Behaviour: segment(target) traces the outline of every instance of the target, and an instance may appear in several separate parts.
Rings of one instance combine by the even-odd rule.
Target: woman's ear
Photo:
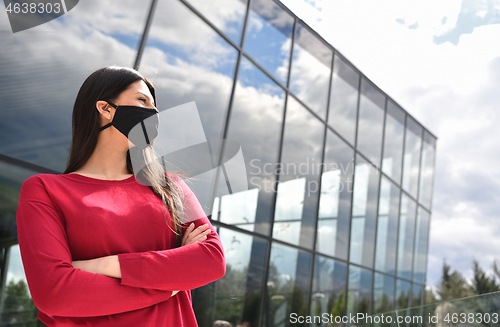
[[[112,116],[111,107],[106,101],[100,100],[96,102],[96,108],[98,111],[100,115],[100,117],[104,119],[105,120],[112,120]]]

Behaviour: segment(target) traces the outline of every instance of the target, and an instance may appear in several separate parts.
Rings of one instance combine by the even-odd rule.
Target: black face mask
[[[109,101],[105,101],[110,105],[116,109],[112,122],[101,127],[100,130],[101,131],[111,126],[113,126],[130,140],[133,144],[139,148],[145,148],[158,136],[159,114],[157,109],[148,108],[136,106],[117,106]],[[143,133],[137,133],[136,128],[131,136],[130,133],[136,125],[141,124],[142,130]]]

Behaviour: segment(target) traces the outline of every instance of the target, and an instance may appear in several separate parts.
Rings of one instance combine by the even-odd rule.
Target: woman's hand
[[[208,224],[201,225],[195,229],[194,228],[194,223],[191,223],[184,233],[182,240],[182,246],[199,242],[202,242],[206,240],[208,235],[211,233],[211,229],[210,229]]]

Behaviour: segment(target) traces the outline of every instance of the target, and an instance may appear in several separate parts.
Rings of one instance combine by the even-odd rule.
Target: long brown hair
[[[100,128],[99,113],[95,106],[97,101],[101,100],[114,101],[133,83],[139,80],[144,81],[152,95],[156,106],[156,95],[154,87],[150,81],[135,70],[127,67],[110,66],[100,69],[91,74],[83,83],[76,98],[73,110],[72,123],[72,142],[66,169],[63,174],[70,173],[77,170],[83,166],[93,153],[97,143]],[[169,210],[174,226],[174,231],[176,235],[176,246],[180,246],[181,226],[180,218],[182,214],[183,206],[181,195],[182,189],[174,179],[168,177],[163,167],[159,162],[151,144],[144,151],[144,160],[148,163],[138,175],[153,192],[162,199],[163,207]],[[132,161],[128,150],[127,155],[127,168],[129,173],[133,173]]]

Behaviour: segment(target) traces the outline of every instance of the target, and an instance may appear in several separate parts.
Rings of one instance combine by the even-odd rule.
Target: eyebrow
[[[154,106],[155,104],[155,103],[153,99],[149,96],[144,93],[139,91],[140,92],[135,93],[137,94],[141,94],[147,97],[151,101]]]

